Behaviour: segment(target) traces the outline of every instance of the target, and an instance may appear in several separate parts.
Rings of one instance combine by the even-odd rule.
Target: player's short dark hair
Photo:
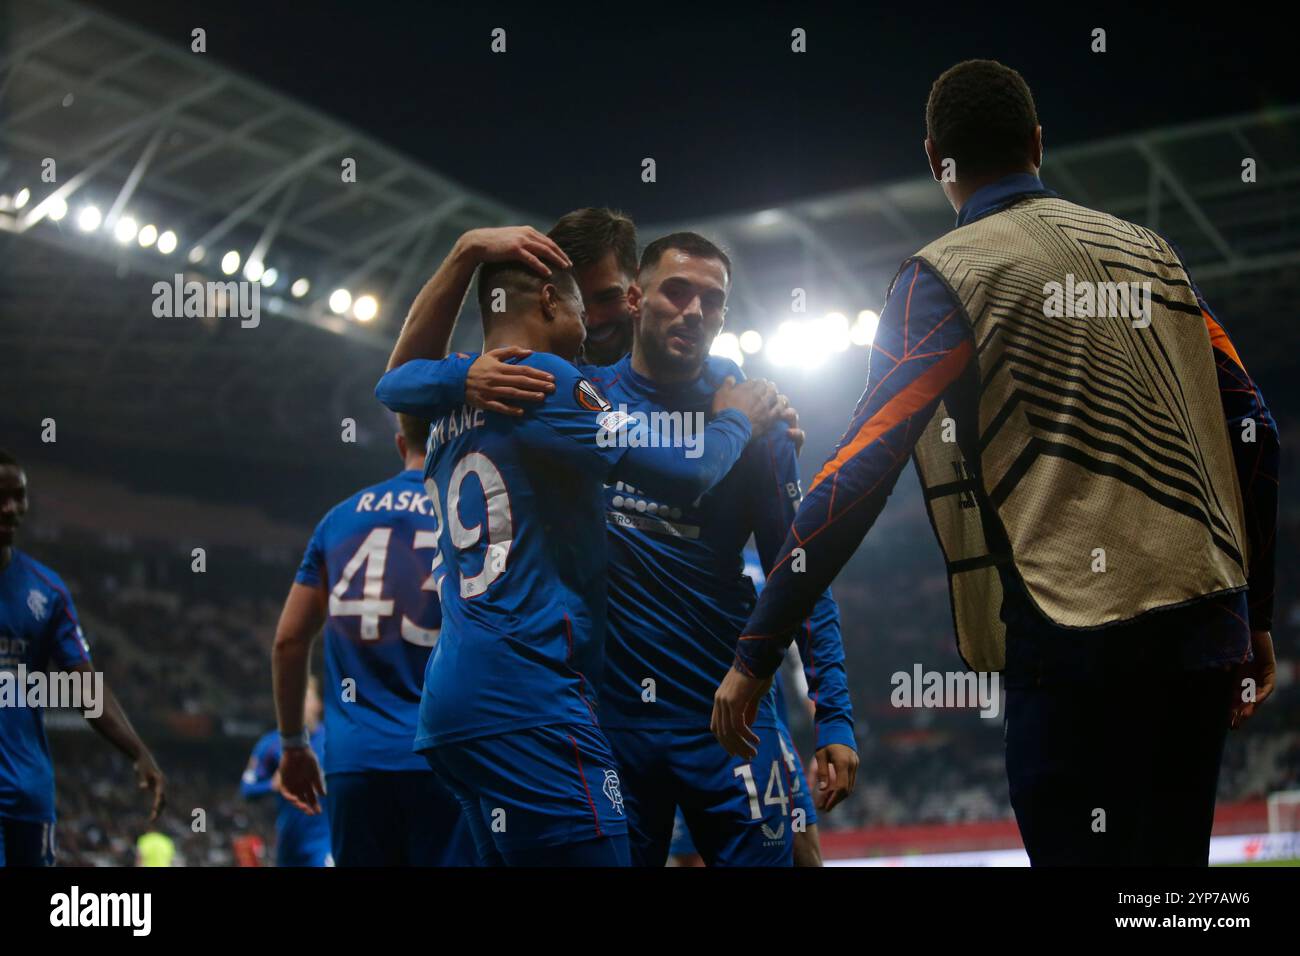
[[[570,212],[561,217],[547,235],[556,242],[576,267],[584,267],[613,252],[619,268],[631,279],[637,274],[636,231],[633,221],[620,211],[602,207],[584,207]]]
[[[684,231],[670,234],[659,238],[650,243],[642,253],[638,276],[657,266],[665,253],[672,248],[692,256],[717,260],[723,263],[729,283],[732,272],[731,261],[724,251],[716,244],[698,233]]]
[[[0,467],[9,466],[17,467],[21,469],[22,465],[14,455],[5,449],[0,448]]]
[[[955,160],[957,177],[983,176],[1014,172],[1024,168],[1030,157],[1030,145],[1038,119],[1032,93],[1022,76],[1015,70],[996,61],[976,59],[962,62],[946,70],[932,85],[926,107],[927,135],[933,142],[940,157]]]
[[[428,439],[430,428],[430,422],[412,415],[401,413],[397,413],[398,426],[410,449],[421,449],[425,447]]]
[[[485,327],[500,314],[492,311],[494,295],[497,288],[503,290],[505,295],[505,314],[516,314],[521,305],[539,294],[546,284],[555,285],[562,293],[567,294],[581,302],[581,294],[571,270],[552,270],[551,276],[543,276],[522,263],[512,261],[484,263],[479,269],[477,299]]]

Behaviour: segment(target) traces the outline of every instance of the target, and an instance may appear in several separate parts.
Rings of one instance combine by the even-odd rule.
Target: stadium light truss
[[[202,250],[187,260],[198,273],[221,278],[208,250],[233,251],[262,278],[272,271],[271,290],[303,277],[315,292],[284,297],[278,313],[379,345],[380,335],[331,320],[327,294],[340,286],[380,314],[386,305],[410,301],[429,261],[436,261],[464,229],[535,219],[522,212],[473,192],[342,123],[189,51],[189,36],[164,40],[67,0],[5,0],[0,11],[13,39],[0,52],[0,89],[9,112],[0,125],[0,231],[121,261],[122,252],[88,245],[59,226],[61,208],[86,209],[83,232],[118,237],[129,267],[149,274],[167,266],[157,260],[170,249]],[[162,246],[122,241],[123,222],[148,223],[171,238]],[[343,182],[343,160],[356,161],[356,182]],[[56,163],[57,179],[48,185],[41,178],[46,160]]]
[[[217,416],[220,434],[247,435],[237,408],[264,407],[286,455],[302,445],[300,415],[324,404],[333,420],[374,404],[370,391],[405,310],[429,270],[467,228],[545,220],[471,191],[345,124],[188,51],[189,37],[159,38],[69,0],[0,0],[8,41],[0,53],[0,240],[8,273],[0,308],[22,320],[0,323],[0,348],[17,358],[0,391],[13,415],[44,415],[53,394],[78,407],[95,406],[107,429],[126,430],[165,396],[184,412]],[[727,330],[713,348],[734,358],[813,369],[871,343],[889,281],[900,260],[952,227],[953,215],[936,183],[919,177],[684,223],[641,224],[643,239],[683,227],[709,233],[724,242],[735,266]],[[1178,244],[1201,284],[1268,270],[1295,273],[1300,261],[1300,107],[1292,106],[1049,151],[1042,175],[1068,198],[1150,225]],[[125,277],[225,279],[221,261],[234,263],[229,276],[260,284],[266,318],[257,337],[206,327],[203,334],[152,320],[135,284],[111,281]],[[474,348],[475,323],[464,322],[453,345]],[[1241,162],[1249,156],[1257,163],[1257,183],[1241,182]],[[357,182],[342,182],[342,159],[357,161]],[[42,182],[42,162],[57,162],[57,182]],[[806,312],[790,312],[794,289],[803,290]]]

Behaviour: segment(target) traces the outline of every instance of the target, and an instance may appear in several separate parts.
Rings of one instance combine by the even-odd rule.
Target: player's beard
[[[707,354],[702,348],[697,357],[686,357],[674,354],[667,347],[667,331],[662,336],[642,335],[642,353],[646,364],[655,380],[664,382],[693,380],[701,373]]]
[[[629,313],[601,325],[600,330],[610,328],[609,332],[600,334],[593,338],[590,328],[583,349],[584,361],[589,364],[598,365],[612,365],[628,353],[632,343],[632,318]]]

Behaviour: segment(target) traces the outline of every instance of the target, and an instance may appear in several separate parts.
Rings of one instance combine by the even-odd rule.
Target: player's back
[[[423,760],[411,752],[427,660],[440,632],[441,612],[432,573],[437,543],[437,522],[418,470],[408,470],[351,496],[330,511],[316,529],[297,577],[298,583],[324,587],[329,590],[329,614],[325,629],[325,723],[329,742],[325,762],[326,773],[428,770]]]
[[[605,615],[605,535],[602,512],[602,480],[609,467],[593,444],[574,441],[566,430],[593,427],[580,421],[603,413],[598,395],[585,404],[587,384],[571,363],[540,353],[524,361],[556,374],[556,396],[517,419],[462,406],[432,419],[426,487],[442,520],[437,573],[444,617],[442,636],[428,668],[418,748],[553,723],[592,722],[589,699],[600,669]]]

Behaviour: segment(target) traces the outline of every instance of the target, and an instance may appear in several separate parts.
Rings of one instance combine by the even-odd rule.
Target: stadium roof
[[[84,417],[83,425],[118,442],[194,445],[194,435],[176,432],[175,422],[199,423],[208,441],[236,443],[245,452],[296,453],[307,435],[338,434],[341,417],[356,417],[364,436],[383,421],[370,394],[406,305],[457,236],[468,228],[519,222],[524,214],[471,191],[355,130],[190,51],[190,36],[160,39],[91,9],[59,0],[2,0],[7,42],[0,49],[0,217],[4,254],[0,272],[0,351],[6,367],[0,381],[4,417],[31,427],[45,416]],[[246,278],[252,260],[262,265],[262,319],[257,328],[241,328],[237,320],[160,319],[153,316],[154,284],[183,271],[187,280],[226,280],[222,260],[233,249],[241,258],[232,279]],[[329,308],[330,294],[340,288],[376,297],[379,314],[368,324]],[[85,231],[80,218],[87,205],[98,210],[99,227]],[[158,239],[169,230],[177,237],[175,251],[163,255]],[[42,163],[54,159],[57,181],[42,182]],[[356,160],[356,182],[344,182],[343,160]],[[301,298],[289,290],[300,277],[310,285]]]
[[[371,393],[407,304],[427,274],[466,228],[537,220],[461,186],[356,130],[189,51],[189,36],[161,39],[66,0],[0,0],[8,39],[0,54],[0,418],[32,435],[47,415],[113,444],[300,460],[339,440],[341,419],[355,418],[361,445],[387,436],[388,426]],[[1043,177],[1073,199],[1150,224],[1180,244],[1203,284],[1300,265],[1300,108],[1289,108],[1049,152]],[[792,287],[808,289],[809,311],[878,309],[898,260],[952,226],[952,212],[934,182],[918,178],[682,225],[720,235],[738,264],[729,327],[770,332],[787,313]],[[174,277],[224,280],[222,261],[232,251],[240,258],[233,278],[243,278],[251,260],[277,275],[262,277],[262,316],[257,328],[243,328],[237,319],[156,318],[154,284]],[[377,315],[367,323],[330,309],[330,293],[339,287],[378,299]],[[139,238],[146,224],[177,237],[170,255]],[[1258,160],[1258,183],[1241,183],[1241,161],[1246,155]],[[476,322],[464,322],[456,345],[475,347]],[[42,183],[42,161],[57,162],[57,182]],[[357,182],[343,182],[343,159],[356,159]],[[311,286],[301,297],[289,290],[299,277]],[[647,239],[671,226],[642,226]]]
[[[1062,149],[1047,148],[1042,173],[1045,182],[1072,200],[1147,225],[1177,244],[1198,283],[1300,266],[1300,106],[1164,129]],[[777,208],[718,217],[707,221],[643,227],[647,237],[687,227],[722,237],[737,267],[733,308],[765,315],[788,306],[791,287],[807,288],[811,301],[820,289],[823,308],[847,311],[879,307],[900,260],[952,227],[955,216],[940,189],[927,175],[903,181],[811,198]],[[1256,182],[1242,182],[1243,159],[1256,160]]]

